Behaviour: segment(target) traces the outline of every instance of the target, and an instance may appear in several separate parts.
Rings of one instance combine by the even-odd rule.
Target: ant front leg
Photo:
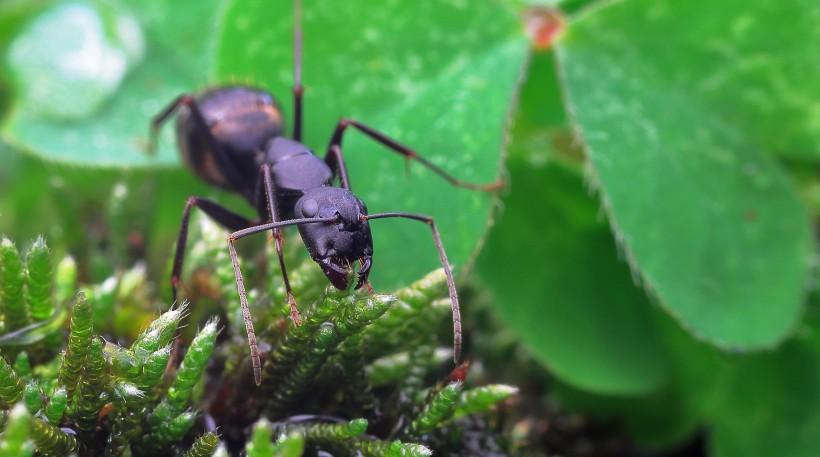
[[[347,176],[342,155],[342,146],[343,135],[347,127],[351,126],[382,145],[410,160],[414,160],[418,162],[440,176],[452,185],[458,187],[489,192],[503,188],[503,180],[498,180],[489,184],[477,184],[459,180],[431,162],[418,154],[413,150],[384,134],[358,121],[344,118],[340,120],[335,129],[325,159],[326,163],[341,176]]]
[[[291,310],[291,317],[295,325],[301,325],[301,321],[298,310],[289,281],[286,270],[283,253],[283,238],[281,233],[281,229],[277,227],[272,229],[276,249],[287,297]],[[277,200],[270,168],[269,164],[263,164],[262,169],[263,181],[265,188],[265,194],[268,210],[272,223],[280,222],[278,214]]]
[[[248,219],[235,213],[208,199],[191,196],[186,203],[183,213],[181,226],[177,241],[171,278],[172,294],[173,300],[176,301],[178,288],[180,281],[187,241],[190,213],[191,207],[198,207],[207,215],[216,222],[229,230],[234,231],[240,230],[252,226],[252,222]]]
[[[451,304],[453,323],[454,336],[453,345],[454,352],[453,353],[454,362],[458,363],[461,357],[462,345],[462,330],[460,312],[460,307],[453,274],[442,243],[440,235],[433,218],[429,216],[419,214],[399,212],[389,212],[387,213],[380,213],[362,216],[362,220],[370,221],[375,219],[394,218],[402,218],[419,221],[428,225],[431,229],[435,245],[447,280]]]

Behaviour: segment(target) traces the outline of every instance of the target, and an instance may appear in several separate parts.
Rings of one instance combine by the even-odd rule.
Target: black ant
[[[190,211],[195,205],[218,223],[232,231],[228,244],[250,346],[255,383],[261,384],[261,367],[256,340],[234,242],[243,237],[268,230],[272,230],[292,319],[296,325],[300,324],[299,315],[289,282],[283,258],[281,226],[296,225],[309,254],[336,288],[346,290],[350,284],[351,262],[360,262],[356,290],[365,285],[372,292],[368,279],[372,264],[373,246],[369,221],[384,218],[405,218],[424,222],[430,227],[447,279],[454,323],[454,361],[459,362],[461,350],[461,325],[458,299],[450,266],[433,218],[425,215],[400,212],[368,214],[364,202],[352,193],[342,151],[342,137],[347,128],[352,127],[391,150],[419,162],[457,187],[487,191],[500,189],[502,182],[480,185],[460,181],[422,157],[408,147],[366,125],[351,119],[341,119],[336,127],[323,161],[302,143],[302,94],[301,73],[302,53],[301,8],[299,0],[294,1],[294,84],[293,88],[294,120],[292,139],[285,138],[281,108],[271,95],[259,89],[243,86],[229,86],[212,89],[199,94],[182,94],[152,120],[149,147],[155,149],[160,126],[179,109],[176,128],[178,145],[185,163],[204,181],[242,195],[256,208],[259,219],[248,219],[208,199],[191,196],[185,206],[175,254],[171,279],[174,301],[177,295],[187,238]],[[338,176],[341,187],[331,186]]]

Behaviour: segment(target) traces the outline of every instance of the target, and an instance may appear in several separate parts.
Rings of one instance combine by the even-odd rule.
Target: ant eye
[[[319,208],[316,200],[308,199],[302,203],[302,214],[306,217],[310,218],[315,217],[318,213]]]

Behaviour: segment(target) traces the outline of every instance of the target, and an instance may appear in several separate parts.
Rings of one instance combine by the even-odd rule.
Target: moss
[[[462,392],[463,382],[436,381],[431,372],[450,362],[436,350],[435,335],[427,330],[441,312],[438,300],[447,296],[444,276],[439,270],[392,295],[341,292],[325,285],[314,264],[306,263],[293,268],[293,282],[314,291],[313,304],[302,302],[303,325],[295,326],[268,297],[281,297],[269,283],[249,277],[255,313],[268,313],[259,320],[267,323],[258,334],[263,350],[263,386],[254,386],[244,328],[236,313],[227,312],[227,324],[211,316],[189,342],[180,336],[191,315],[203,315],[184,303],[154,317],[153,309],[161,306],[154,298],[144,270],[138,267],[103,279],[100,283],[78,285],[84,292],[76,293],[76,264],[67,259],[50,269],[49,251],[41,237],[26,258],[20,255],[10,240],[3,239],[5,266],[3,280],[14,284],[0,284],[6,304],[19,310],[5,314],[0,347],[7,358],[0,358],[0,415],[5,435],[0,447],[14,455],[107,455],[223,455],[245,449],[248,455],[296,456],[321,450],[340,455],[430,455],[440,443],[459,441],[458,428],[446,426],[470,413],[487,411],[514,392],[511,388],[478,388]],[[61,353],[44,360],[27,356],[33,350],[42,356],[45,337],[57,337]],[[21,259],[30,258],[36,273],[27,277]],[[67,331],[58,331],[62,322],[58,316],[71,314]],[[27,322],[30,308],[38,321],[46,317],[49,325]],[[217,237],[199,239],[196,243],[225,243]],[[202,252],[214,252],[218,247],[208,245]],[[217,288],[227,294],[227,282]],[[221,284],[218,268],[211,270]]]

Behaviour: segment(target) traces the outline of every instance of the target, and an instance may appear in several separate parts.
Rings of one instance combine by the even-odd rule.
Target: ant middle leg
[[[391,150],[398,153],[409,160],[415,160],[443,178],[453,186],[463,188],[488,192],[501,189],[504,181],[498,180],[489,184],[479,184],[462,181],[456,178],[420,155],[410,148],[390,137],[356,120],[344,118],[338,122],[331,139],[325,159],[326,163],[338,174],[346,176],[346,171],[342,157],[342,146],[343,135],[348,127],[353,127],[367,136]]]
[[[291,311],[291,317],[295,325],[300,325],[301,321],[298,310],[289,281],[284,260],[283,249],[283,237],[280,228],[273,228],[272,232],[285,288],[287,298]],[[272,223],[280,222],[279,217],[275,191],[270,167],[267,163],[262,166],[263,183],[265,187],[265,197],[267,201],[268,212]]]
[[[228,242],[229,252],[234,270],[236,283],[251,354],[251,360],[255,384],[259,386],[261,382],[261,361],[259,355],[258,345],[249,308],[249,304],[243,278],[234,244],[241,234],[236,232],[246,231],[250,233],[256,233],[260,231],[261,224],[245,226],[236,230],[228,236]],[[280,228],[274,227],[272,231],[283,280],[286,290],[287,297],[291,310],[291,317],[295,325],[300,325],[301,321],[286,271],[283,253],[283,240]],[[269,164],[263,164],[261,169],[264,194],[257,193],[257,198],[265,198],[270,219],[272,224],[279,223],[275,189]]]

